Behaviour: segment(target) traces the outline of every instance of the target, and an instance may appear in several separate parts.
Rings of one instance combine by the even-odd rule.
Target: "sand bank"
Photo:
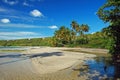
[[[83,67],[84,63],[84,60],[88,59],[92,59],[90,58],[95,57],[95,55],[89,54],[78,52],[72,52],[64,51],[62,50],[69,49],[71,48],[55,48],[47,47],[43,47],[41,48],[32,48],[28,50],[23,52],[20,56],[19,52],[18,54],[14,53],[4,54],[0,54],[1,58],[0,59],[0,80],[85,80],[87,79],[87,75],[85,76],[81,76],[79,77],[80,72],[79,69]],[[78,69],[77,71],[73,69]]]
[[[29,55],[31,59],[31,61],[35,68],[38,73],[39,71],[39,74],[44,74],[51,73],[65,69],[76,65],[81,63],[82,64],[84,60],[94,57],[96,56],[91,54],[87,54],[76,52],[71,52],[63,51],[63,49],[68,49],[66,48],[57,48],[45,47],[47,48],[43,48],[31,49],[23,53],[25,54],[29,54]]]

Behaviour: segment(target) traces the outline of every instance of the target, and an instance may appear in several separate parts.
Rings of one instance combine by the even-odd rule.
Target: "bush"
[[[76,44],[87,44],[88,43],[88,39],[86,38],[80,38],[76,40]]]

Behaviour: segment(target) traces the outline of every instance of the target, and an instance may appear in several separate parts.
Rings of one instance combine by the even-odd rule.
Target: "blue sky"
[[[96,13],[101,5],[102,6],[105,2],[107,0],[0,0],[0,39],[3,40],[13,39],[30,38],[35,38],[52,36],[54,35],[54,31],[58,29],[59,29],[60,26],[65,26],[70,28],[71,21],[74,20],[78,22],[80,24],[87,24],[90,26],[90,30],[89,33],[93,33],[97,31],[99,31],[104,27],[106,27],[106,24],[102,21],[100,20],[96,14]]]

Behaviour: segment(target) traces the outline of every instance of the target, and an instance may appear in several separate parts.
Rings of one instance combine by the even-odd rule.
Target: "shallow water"
[[[105,80],[103,79],[108,80],[115,80],[120,79],[120,72],[119,74],[120,70],[119,72],[116,72],[116,67],[116,65],[112,64],[112,59],[109,57],[97,57],[97,58],[89,60],[86,60],[85,62],[88,66],[87,70],[88,69],[86,72],[80,72],[81,75],[83,75],[83,74],[88,76],[89,80]],[[117,67],[118,68],[120,68],[120,67]]]

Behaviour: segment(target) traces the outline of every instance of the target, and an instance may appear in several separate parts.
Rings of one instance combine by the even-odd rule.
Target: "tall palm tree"
[[[71,25],[73,30],[77,33],[80,31],[80,26],[79,25],[76,21],[72,21]]]
[[[81,27],[84,32],[88,32],[89,30],[89,26],[86,24],[82,24]]]
[[[71,25],[73,30],[77,29],[76,28],[77,22],[76,21],[72,21]]]
[[[80,34],[81,36],[84,35],[84,32],[88,32],[89,30],[89,26],[86,24],[82,24],[80,27]]]
[[[71,32],[71,40],[73,43],[76,38],[76,34],[72,29]]]

